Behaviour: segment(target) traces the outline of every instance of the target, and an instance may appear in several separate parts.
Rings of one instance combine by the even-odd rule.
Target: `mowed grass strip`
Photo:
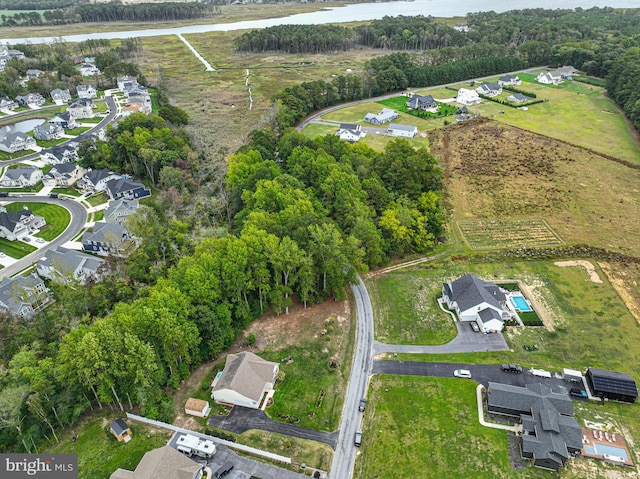
[[[69,211],[58,205],[42,203],[24,203],[17,202],[6,205],[7,211],[20,211],[25,205],[35,215],[44,217],[47,224],[40,232],[35,235],[48,241],[52,240],[61,234],[67,227],[71,218]]]
[[[442,378],[375,376],[370,380],[369,398],[363,421],[363,441],[355,464],[354,479],[395,479],[399,478],[446,479],[491,479],[513,477],[545,477],[533,472],[529,469],[518,472],[511,470],[508,461],[508,449],[507,432],[481,426],[478,422],[475,381],[454,378]]]
[[[0,251],[13,258],[19,259],[38,249],[34,247],[21,241],[10,241],[5,238],[0,238]]]
[[[377,340],[390,344],[404,344],[435,345],[447,343],[456,336],[457,330],[451,316],[440,309],[436,300],[441,295],[442,279],[420,270],[412,270],[411,274],[407,274],[402,270],[369,279],[366,284],[370,294],[374,313],[375,333]]]
[[[461,220],[457,221],[457,225],[463,238],[467,243],[470,249],[474,250],[508,248],[555,246],[559,246],[564,244],[560,237],[554,232],[544,219],[538,218],[514,218]]]

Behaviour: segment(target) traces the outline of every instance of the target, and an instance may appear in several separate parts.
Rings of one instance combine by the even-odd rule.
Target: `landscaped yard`
[[[5,238],[0,238],[0,251],[13,258],[18,259],[22,258],[37,249],[33,246],[25,243],[21,241],[10,241]]]
[[[78,190],[67,187],[65,188],[53,188],[52,191],[54,193],[64,194],[72,196],[77,197],[81,196],[82,193]]]
[[[77,128],[70,129],[65,131],[66,134],[71,135],[77,136],[82,134],[91,129],[89,128],[91,127],[75,127]]]
[[[71,219],[69,211],[58,205],[42,203],[21,203],[18,201],[5,206],[8,211],[20,211],[25,204],[35,215],[44,217],[47,224],[40,232],[35,235],[48,241],[52,240],[61,234],[67,227]]]

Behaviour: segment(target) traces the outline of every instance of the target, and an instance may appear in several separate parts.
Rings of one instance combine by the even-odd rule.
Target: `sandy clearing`
[[[575,260],[571,261],[556,262],[554,264],[560,267],[565,267],[580,266],[586,269],[591,281],[594,283],[602,283],[602,282],[592,263],[588,261],[582,260]]]
[[[529,280],[528,282],[519,281],[520,286],[522,291],[532,304],[533,308],[540,318],[545,326],[550,331],[554,331],[557,321],[553,313],[546,300],[544,292],[544,283],[538,280],[534,281]]]
[[[598,263],[609,281],[612,285],[638,323],[640,323],[640,303],[637,294],[639,284],[622,264],[611,264],[603,262]]]

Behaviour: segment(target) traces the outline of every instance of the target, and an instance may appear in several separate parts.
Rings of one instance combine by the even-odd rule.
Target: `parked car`
[[[571,388],[570,391],[570,396],[582,399],[587,399],[588,397],[587,392],[584,390],[577,388]]]
[[[36,241],[38,243],[45,243],[45,240],[42,238],[37,238]]]
[[[519,374],[523,372],[523,368],[516,364],[502,364],[501,367],[502,371],[506,372],[515,373]]]
[[[31,238],[27,236],[28,237],[24,237],[23,240],[25,242],[30,242],[31,240]]]
[[[366,399],[362,398],[361,400],[360,398],[358,410],[361,412],[362,412],[365,410],[366,404]]]
[[[454,371],[454,375],[455,377],[464,378],[471,378],[471,372],[468,370],[463,369],[459,369]]]
[[[357,431],[355,434],[354,443],[356,447],[360,447],[361,446],[362,438],[362,433],[361,431]]]
[[[2,258],[6,257],[6,254],[2,252],[0,252],[0,258]]]
[[[474,332],[479,332],[480,330],[480,329],[476,321],[471,321],[470,324],[471,327]]]
[[[234,467],[234,464],[230,462],[226,462],[225,464],[221,466],[214,472],[213,477],[214,479],[218,479],[222,478],[228,474]]]

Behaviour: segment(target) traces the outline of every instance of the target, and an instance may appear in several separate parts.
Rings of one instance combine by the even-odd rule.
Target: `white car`
[[[464,378],[471,378],[471,372],[468,370],[463,369],[459,369],[454,371],[454,375],[455,377]]]
[[[42,238],[37,238],[36,241],[38,243],[45,243],[45,240]]]
[[[6,257],[6,254],[2,252],[0,252],[0,258],[2,258]]]

